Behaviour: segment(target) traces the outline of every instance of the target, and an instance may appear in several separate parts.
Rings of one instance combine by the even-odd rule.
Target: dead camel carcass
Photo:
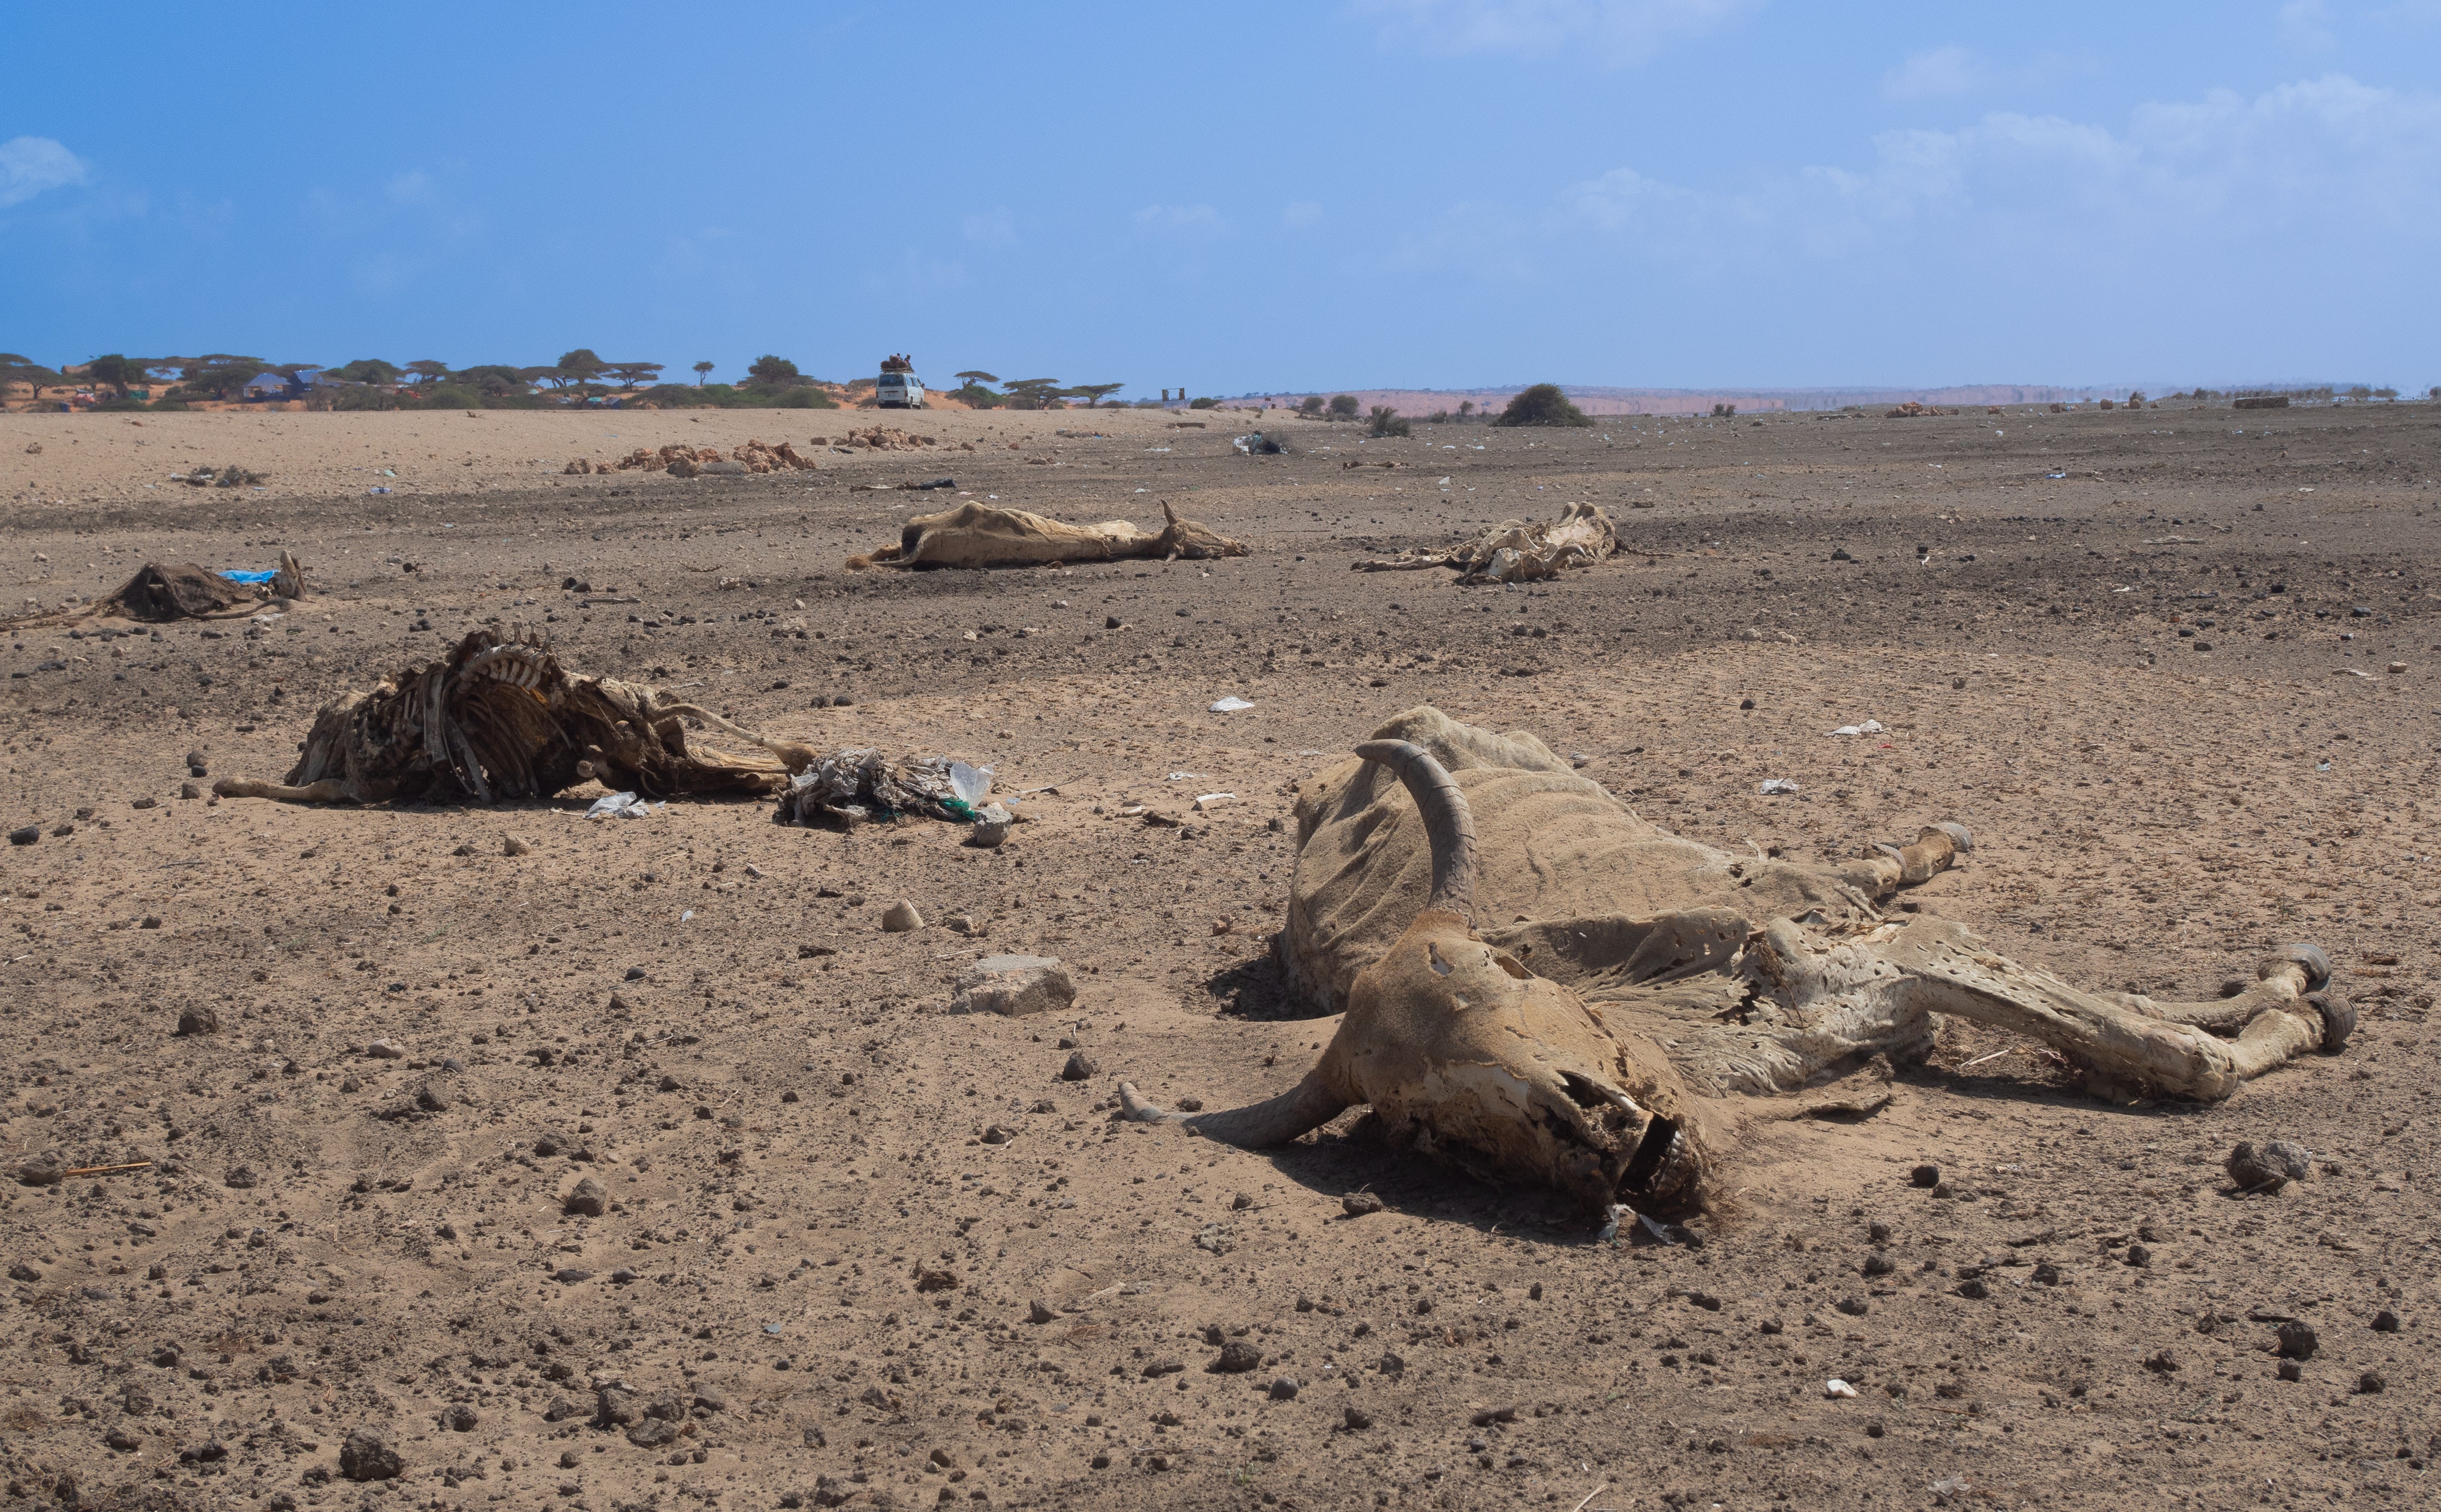
[[[244,617],[259,612],[266,602],[301,600],[305,595],[301,567],[292,554],[283,549],[276,571],[242,580],[190,563],[160,565],[148,563],[115,592],[92,603],[50,613],[29,615],[5,622],[14,628],[37,628],[114,618],[150,623],[166,623],[181,620]]]
[[[1352,563],[1354,571],[1374,572],[1447,567],[1460,571],[1459,583],[1508,583],[1556,578],[1565,567],[1596,565],[1618,550],[1616,526],[1599,505],[1569,503],[1555,523],[1507,521],[1473,540],[1440,552],[1408,552],[1395,558]]]
[[[913,567],[990,567],[1130,559],[1206,559],[1247,555],[1248,548],[1196,522],[1183,519],[1165,503],[1166,528],[1148,534],[1124,520],[1081,527],[1026,512],[967,500],[949,511],[909,518],[898,545],[846,560],[850,571],[884,565]]]
[[[548,796],[588,781],[647,797],[775,792],[820,755],[812,747],[766,738],[692,704],[675,702],[650,687],[606,678],[570,676],[538,638],[520,639],[489,627],[467,634],[446,657],[404,671],[367,693],[349,693],[319,710],[299,760],[281,784],[230,777],[215,783],[216,794],[293,801],[374,803],[429,796],[466,796],[479,802]],[[689,747],[686,725],[691,718],[759,747],[753,757]]]
[[[2354,1025],[2346,1003],[2322,992],[2330,969],[2321,949],[2293,945],[2266,956],[2246,989],[2215,1002],[2174,1003],[2087,990],[1995,954],[1962,925],[1922,914],[1884,917],[1876,905],[1945,869],[1973,843],[1962,826],[1927,826],[1911,844],[1833,868],[1740,856],[1660,831],[1526,733],[1492,734],[1423,707],[1399,716],[1298,798],[1299,852],[1276,956],[1296,996],[1347,1017],[1317,1065],[1289,1092],[1252,1107],[1183,1118],[1162,1112],[1123,1084],[1123,1117],[1175,1123],[1248,1148],[1286,1143],[1352,1106],[1368,1105],[1392,1143],[1444,1156],[1486,1177],[1546,1183],[1594,1206],[1696,1207],[1734,1139],[1741,1112],[1803,1111],[1805,1102],[1756,1103],[1929,1053],[1936,1014],[1956,1016],[2042,1040],[2085,1072],[2091,1090],[2213,1101],[2308,1050],[2337,1051]]]

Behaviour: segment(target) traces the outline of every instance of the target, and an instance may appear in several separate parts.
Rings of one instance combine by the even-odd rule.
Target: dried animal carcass
[[[1371,572],[1447,567],[1459,571],[1461,583],[1510,583],[1555,578],[1566,567],[1596,565],[1618,550],[1617,529],[1605,511],[1594,504],[1569,503],[1556,522],[1506,521],[1470,541],[1439,552],[1406,552],[1396,558],[1362,561],[1352,564],[1354,570]]]
[[[1526,733],[1492,734],[1423,707],[1400,716],[1299,795],[1298,858],[1276,955],[1293,992],[1317,1010],[1347,1013],[1324,1057],[1294,1089],[1254,1107],[1177,1119],[1121,1087],[1127,1117],[1191,1124],[1203,1133],[1247,1146],[1285,1143],[1357,1103],[1369,1105],[1391,1138],[1493,1176],[1547,1183],[1590,1204],[1699,1205],[1741,1110],[1874,1064],[1920,1059],[1931,1048],[1935,1014],[1950,1014],[2042,1040],[2084,1072],[2090,1090],[2215,1100],[2306,1051],[2340,1049],[2355,1021],[2345,1002],[2323,992],[2329,962],[2310,945],[2269,953],[2247,989],[2216,1002],[2173,1003],[2088,990],[1996,954],[1962,925],[1922,914],[1885,917],[1876,904],[1950,866],[1973,842],[1961,826],[1926,826],[1912,843],[1833,868],[1739,856],[1658,830]]]
[[[539,638],[487,627],[468,633],[446,657],[403,671],[369,692],[351,692],[319,710],[298,764],[281,783],[226,777],[214,784],[217,795],[297,801],[374,803],[427,796],[464,796],[479,802],[549,796],[588,780],[647,797],[777,791],[819,755],[811,747],[761,736],[695,705],[674,701],[648,686],[568,675]],[[750,757],[690,746],[689,720],[725,731],[758,749]]]
[[[989,567],[1130,559],[1206,559],[1247,555],[1248,548],[1163,506],[1167,524],[1159,533],[1146,533],[1125,520],[1080,527],[1020,510],[968,500],[947,512],[909,518],[897,545],[846,560],[850,571],[881,566],[918,567]]]
[[[306,593],[301,567],[292,553],[282,549],[278,569],[236,577],[190,563],[147,564],[115,592],[90,604],[4,621],[14,628],[36,628],[114,618],[150,623],[164,623],[181,620],[231,618],[256,614],[271,600],[301,600]]]
[[[852,828],[870,819],[888,820],[911,815],[961,823],[1007,825],[1009,814],[1001,804],[983,801],[991,785],[992,772],[944,756],[888,758],[873,747],[852,747],[822,758],[793,774],[774,814],[775,821],[786,824]]]

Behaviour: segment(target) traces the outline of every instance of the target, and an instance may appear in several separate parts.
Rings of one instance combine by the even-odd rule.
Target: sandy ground
[[[101,594],[147,559],[263,567],[293,549],[321,591],[287,616],[112,638],[27,629],[5,642],[6,822],[42,837],[0,851],[0,1147],[83,1167],[153,1163],[0,1195],[0,1447],[10,1504],[610,1508],[968,1503],[1043,1506],[2054,1506],[2428,1502],[2435,1441],[2434,1061],[2436,414],[2396,407],[1621,423],[1564,434],[1423,427],[1403,442],[1306,424],[1284,459],[1139,413],[878,417],[945,441],[762,477],[560,477],[570,456],[839,435],[842,414],[0,416],[0,568],[21,603]],[[2091,985],[2201,997],[2291,938],[2327,946],[2363,1025],[2346,1053],[2294,1064],[2215,1107],[2105,1105],[2017,1040],[1956,1027],[1878,1117],[1757,1132],[1720,1207],[1669,1243],[1371,1146],[1344,1121],[1271,1155],[1107,1121],[1116,1078],[1220,1106],[1291,1086],[1334,1026],[1284,1001],[1265,958],[1293,861],[1293,788],[1396,711],[1428,701],[1483,726],[1529,729],[1674,829],[1826,860],[1947,817],[1975,826],[1974,860],[1908,898]],[[306,809],[179,797],[190,752],[214,775],[281,776],[317,705],[493,618],[545,625],[571,667],[659,681],[784,735],[990,761],[1028,819],[997,853],[931,824],[842,835],[775,827],[759,802],[678,802],[648,820],[585,821],[589,789],[506,808]],[[841,570],[941,496],[862,489],[950,473],[961,489],[1071,518],[1158,521],[1161,500],[1256,546],[1242,561],[914,575]],[[1637,555],[1533,589],[1458,589],[1442,574],[1353,575],[1347,563],[1580,498],[1611,507]],[[1062,957],[1080,997],[1058,1021],[949,1016],[962,964],[1011,948]],[[2233,1196],[2218,1164],[2235,1139],[2303,1141],[2318,1171],[2276,1197]],[[387,1430],[404,1474],[360,1485],[335,1476],[352,1431]],[[2321,1350],[2279,1380],[2269,1318],[2310,1319]],[[1115,817],[1216,791],[1237,798],[1182,830]],[[229,461],[268,475],[261,492],[190,489],[167,475]],[[596,1387],[665,1415],[597,1428]],[[933,924],[885,935],[882,908],[905,897]],[[562,1207],[582,1177],[607,1189],[601,1217]],[[1251,1375],[1206,1370],[1237,1340],[1260,1352]],[[1908,1184],[1937,1161],[1959,1200]],[[1878,1222],[1896,1270],[1865,1276]],[[1099,1072],[1062,1082],[1072,1041]]]

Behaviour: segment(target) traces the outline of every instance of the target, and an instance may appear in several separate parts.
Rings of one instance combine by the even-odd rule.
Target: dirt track
[[[1358,448],[1352,427],[1295,426],[1296,457],[1255,459],[1158,415],[913,416],[948,444],[748,479],[556,476],[568,456],[841,432],[829,413],[603,416],[0,416],[1,561],[21,602],[105,593],[147,559],[256,568],[293,549],[320,591],[292,615],[105,640],[30,629],[6,647],[7,828],[41,824],[39,842],[0,851],[5,1155],[153,1169],[6,1189],[0,1441],[11,1498],[133,1505],[642,1506],[988,1502],[1003,1505],[1928,1505],[2069,1506],[2430,1498],[2435,1419],[2434,921],[2439,418],[2405,406],[1631,423],[1569,434],[1443,427]],[[1673,829],[1820,860],[1953,817],[1976,829],[1975,862],[1908,895],[2020,958],[2097,986],[2202,998],[2291,938],[2328,947],[2363,1023],[2348,1052],[2273,1073],[2218,1107],[2104,1105],[2018,1042],[1955,1028],[1890,1109],[1859,1125],[1763,1125],[1729,1199],[1678,1243],[1599,1244],[1582,1215],[1373,1148],[1339,1125],[1274,1156],[1106,1121],[1116,1078],[1221,1106],[1289,1087],[1333,1027],[1283,1001],[1264,957],[1293,860],[1293,788],[1396,711],[1428,701],[1477,725],[1528,729]],[[281,776],[317,705],[493,618],[545,625],[571,668],[660,682],[775,734],[991,762],[1027,818],[997,854],[926,824],[845,835],[774,827],[766,803],[676,803],[649,820],[584,821],[590,790],[503,809],[313,810],[178,798],[191,749],[214,775]],[[1159,500],[1256,547],[1246,560],[913,575],[841,569],[944,495],[853,489],[951,473],[962,489],[1070,519],[1159,521]],[[1611,508],[1636,553],[1546,587],[1457,589],[1443,573],[1356,575],[1347,564],[1577,499]],[[947,1015],[961,964],[1006,949],[1062,957],[1080,999],[1058,1022]],[[2234,1140],[2303,1141],[2318,1174],[2275,1197],[2232,1197],[2218,1161]],[[668,1428],[595,1428],[595,1382],[674,1396]],[[334,1481],[344,1438],[389,1424],[405,1479]],[[2310,1319],[2322,1342],[2295,1383],[2276,1379],[2267,1314]],[[263,493],[189,489],[167,472],[228,460],[271,474]],[[587,1175],[609,1189],[604,1216],[567,1215],[558,1199]],[[1239,1334],[1262,1355],[1252,1375],[1204,1369]],[[885,935],[881,909],[906,897],[933,927]],[[1939,1162],[1964,1200],[1909,1187],[1918,1161]],[[216,1012],[219,1034],[172,1037],[186,1009]],[[1895,1273],[1859,1274],[1883,1222]],[[1116,816],[1137,802],[1189,819],[1166,829]],[[1958,1296],[1961,1270],[1987,1264],[1990,1297]],[[1100,1073],[1063,1083],[1072,1039]],[[1388,1211],[1342,1217],[1359,1186]]]

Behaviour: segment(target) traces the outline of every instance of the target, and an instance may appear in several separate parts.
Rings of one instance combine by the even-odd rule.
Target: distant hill
[[[1718,405],[1736,405],[1741,413],[1837,409],[1847,405],[1886,406],[1912,400],[1940,406],[2083,402],[2105,397],[2125,398],[2126,389],[1997,384],[1914,388],[1884,387],[1691,390],[1563,385],[1564,391],[1587,415],[1707,415]],[[1224,408],[1293,407],[1311,392],[1329,398],[1340,393],[1352,394],[1363,407],[1385,404],[1407,417],[1419,418],[1443,410],[1455,412],[1463,401],[1496,414],[1524,385],[1456,390],[1408,389],[1326,389],[1240,396],[1222,401]]]

